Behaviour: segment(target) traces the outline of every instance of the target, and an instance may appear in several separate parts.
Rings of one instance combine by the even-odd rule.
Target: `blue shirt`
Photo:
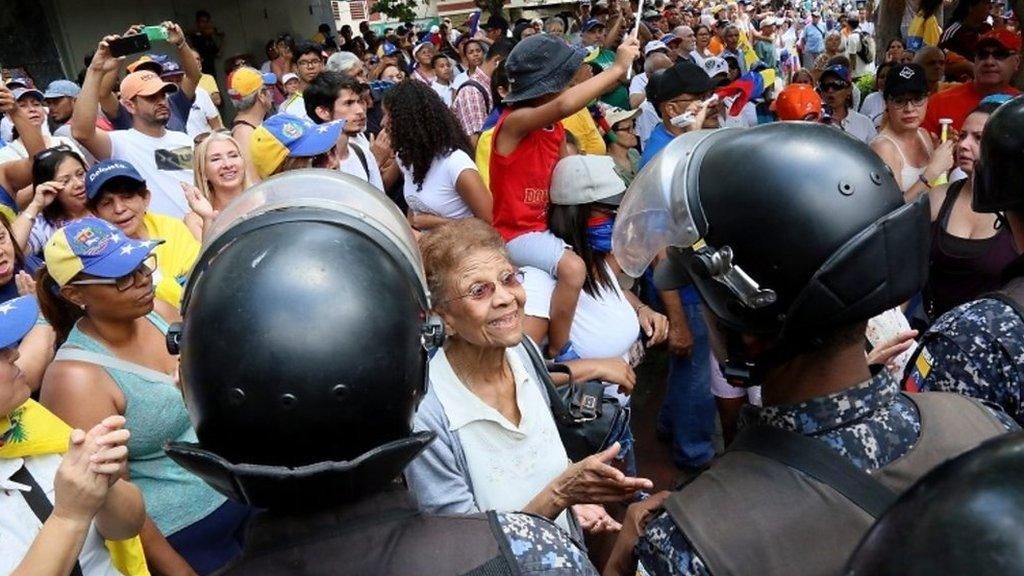
[[[667,144],[673,140],[675,136],[668,132],[662,122],[655,127],[650,136],[644,149],[640,160],[638,169],[643,169]]]
[[[816,54],[824,52],[825,48],[824,41],[824,32],[819,26],[812,23],[807,25],[804,33],[805,51],[807,52]]]

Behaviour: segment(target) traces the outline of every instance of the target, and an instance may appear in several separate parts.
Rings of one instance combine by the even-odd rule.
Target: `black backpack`
[[[860,47],[856,54],[858,58],[862,60],[865,64],[869,64],[874,61],[875,55],[875,45],[873,37],[862,30],[858,30],[857,33],[860,39]]]

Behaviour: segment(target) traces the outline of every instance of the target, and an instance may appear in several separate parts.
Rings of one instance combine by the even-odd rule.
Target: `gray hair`
[[[693,32],[691,27],[687,25],[680,25],[673,29],[672,34],[678,38],[683,36],[683,32],[689,30],[692,34]]]
[[[648,78],[655,72],[664,68],[672,67],[672,60],[667,55],[662,52],[654,52],[645,59],[644,66],[644,71],[648,74]]]
[[[840,31],[836,30],[830,30],[825,36],[825,41],[829,40],[833,38],[837,38],[841,40],[842,38]]]
[[[360,57],[350,52],[342,51],[332,54],[328,59],[326,65],[326,70],[348,74],[352,68],[362,64]]]
[[[264,87],[262,87],[249,95],[237,100],[233,100],[236,110],[240,112],[248,110],[254,107],[261,92],[263,91]]]

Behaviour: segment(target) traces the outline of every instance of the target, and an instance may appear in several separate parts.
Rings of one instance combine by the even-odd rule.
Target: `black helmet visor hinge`
[[[733,265],[733,251],[728,245],[716,250],[701,241],[695,251],[696,258],[703,264],[711,278],[726,286],[746,307],[753,309],[763,308],[776,302],[777,296],[773,290],[760,287],[758,283],[747,274],[739,266]]]

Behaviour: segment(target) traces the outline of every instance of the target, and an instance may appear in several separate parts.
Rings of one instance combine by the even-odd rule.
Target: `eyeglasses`
[[[840,91],[845,89],[850,85],[845,82],[827,82],[820,84],[820,88],[822,92],[836,91]]]
[[[1013,55],[1013,52],[1002,49],[996,50],[980,50],[976,52],[975,61],[982,61],[986,60],[990,57],[994,57],[996,60],[1001,61],[1006,59]]]
[[[117,278],[96,278],[79,280],[70,282],[71,285],[114,285],[119,292],[124,292],[135,285],[136,276],[140,274],[144,278],[151,277],[157,268],[157,258],[156,254],[150,254],[137,268],[130,273]]]
[[[322,65],[323,60],[318,58],[316,59],[301,59],[296,62],[297,67],[303,67],[309,69],[315,68],[319,65]]]
[[[625,125],[617,127],[619,128],[614,128],[613,131],[618,132],[627,132],[632,133],[635,127],[634,123],[629,125]]]
[[[890,99],[889,103],[897,108],[916,107],[922,106],[927,100],[927,95],[901,95]]]
[[[492,297],[496,289],[496,284],[493,282],[480,282],[472,285],[467,293],[444,301],[446,303],[466,298],[476,301],[481,301]],[[519,270],[505,272],[499,279],[499,282],[503,288],[508,289],[516,288],[521,285],[524,279],[524,273]]]
[[[56,153],[61,152],[72,152],[73,150],[71,147],[65,144],[62,144],[57,146],[45,149],[41,151],[34,156],[34,161],[42,161]]]

